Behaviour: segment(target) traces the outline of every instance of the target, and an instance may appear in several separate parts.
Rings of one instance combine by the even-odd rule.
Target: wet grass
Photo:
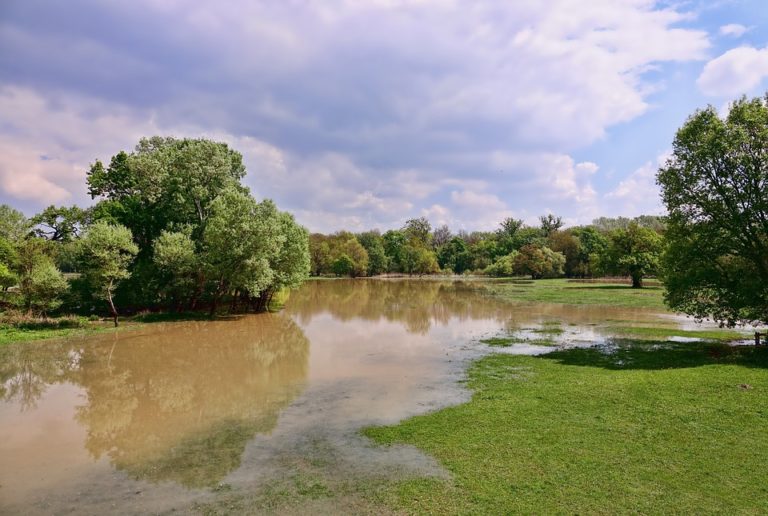
[[[525,285],[508,281],[495,282],[488,288],[493,294],[506,299],[530,302],[541,302],[567,304],[577,304],[604,305],[658,309],[666,311],[663,301],[663,287],[657,286],[648,286],[641,289],[634,289],[627,285],[572,282],[566,279],[545,279],[535,281]]]
[[[678,344],[660,341],[639,341],[621,343],[610,353],[595,348],[560,350],[539,357],[494,355],[481,359],[469,370],[469,386],[475,391],[471,402],[407,420],[397,426],[369,428],[364,433],[381,444],[404,443],[414,445],[438,459],[452,474],[452,481],[418,478],[405,479],[390,486],[381,498],[395,510],[411,513],[449,514],[552,513],[745,513],[758,514],[768,507],[768,489],[762,476],[768,452],[768,348],[732,347],[715,343]],[[508,373],[526,370],[526,375]]]
[[[614,326],[606,328],[611,332],[617,335],[637,338],[650,339],[660,339],[672,337],[681,337],[704,340],[732,341],[750,338],[750,334],[731,330],[720,330],[716,329],[704,330],[682,330],[673,328],[661,327],[627,326]]]

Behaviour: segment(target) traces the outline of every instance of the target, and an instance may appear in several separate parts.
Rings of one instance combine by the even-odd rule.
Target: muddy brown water
[[[310,281],[292,296],[281,313],[242,316],[230,320],[152,324],[135,330],[54,341],[13,344],[0,347],[0,513],[53,514],[155,513],[190,509],[234,492],[246,492],[292,473],[303,464],[311,464],[333,477],[356,478],[367,475],[446,475],[437,463],[411,447],[377,447],[358,434],[363,426],[394,423],[407,417],[466,400],[470,394],[459,384],[468,361],[490,351],[479,339],[515,331],[533,331],[557,320],[564,332],[556,337],[563,345],[589,345],[604,339],[604,322],[683,324],[646,310],[547,304],[516,305],[486,295],[482,283],[400,280]],[[553,348],[518,343],[503,352],[536,354]]]

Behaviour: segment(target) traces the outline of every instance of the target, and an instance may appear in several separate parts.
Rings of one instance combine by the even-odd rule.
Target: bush
[[[3,313],[0,317],[0,327],[5,328],[12,328],[28,330],[60,329],[81,328],[87,326],[87,318],[71,315],[54,318],[44,317],[38,317],[21,311],[11,310]]]

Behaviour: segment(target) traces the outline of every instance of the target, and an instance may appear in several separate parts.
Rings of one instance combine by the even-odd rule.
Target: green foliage
[[[439,266],[435,255],[432,250],[417,244],[409,244],[404,247],[402,257],[402,272],[409,274],[415,274],[420,276],[426,274],[433,274],[439,272]]]
[[[472,258],[465,240],[459,237],[453,237],[449,242],[440,248],[437,257],[439,266],[444,270],[450,270],[457,274],[461,274],[470,269],[472,265]]]
[[[120,282],[130,277],[129,267],[139,250],[137,245],[133,242],[131,231],[123,225],[111,225],[104,222],[98,222],[90,226],[78,243],[80,252],[81,265],[84,276],[92,288],[95,296],[108,302],[116,327],[118,314],[113,299],[115,290]]]
[[[549,214],[545,216],[540,216],[541,230],[545,237],[549,237],[553,233],[559,230],[563,226],[563,222],[561,217],[554,216],[553,214]]]
[[[610,236],[610,246],[605,257],[604,266],[610,272],[628,275],[632,278],[632,287],[637,288],[642,287],[642,280],[644,276],[658,273],[660,256],[663,249],[663,238],[653,230],[639,226],[636,222],[631,222],[626,229],[617,229]]]
[[[670,307],[699,318],[710,317],[728,326],[744,323],[768,323],[768,170],[765,165],[768,155],[768,100],[743,98],[733,103],[726,118],[721,118],[713,106],[695,112],[677,132],[672,156],[658,174],[663,200],[669,212],[668,246],[664,256],[664,278],[667,289],[666,300]]]
[[[28,311],[44,315],[53,311],[60,307],[62,303],[62,296],[68,288],[68,283],[60,271],[54,264],[51,259],[44,255],[40,255],[23,274],[19,279],[19,290],[22,300],[22,306]]]
[[[432,230],[431,225],[425,217],[419,217],[421,218],[407,220],[402,230],[407,240],[414,246],[421,246],[427,248],[431,247],[432,241]]]
[[[544,246],[530,245],[525,245],[520,249],[518,253],[514,258],[514,270],[517,274],[526,275],[531,275],[532,279],[550,278],[559,276],[564,273],[565,257],[562,253],[552,251],[550,248]]]
[[[275,272],[270,266],[270,259],[277,254],[279,247],[285,243],[286,237],[280,233],[276,224],[277,210],[271,201],[257,202],[249,195],[237,190],[228,190],[221,195],[211,204],[210,217],[203,238],[205,252],[203,256],[203,266],[208,277],[215,282],[214,296],[217,300],[221,295],[231,290],[242,291],[253,297],[257,297],[272,284]]]
[[[87,211],[76,206],[66,207],[57,207],[52,205],[30,219],[30,223],[37,227],[35,229],[35,234],[39,236],[53,241],[62,242],[68,242],[76,238],[80,231],[87,221],[88,215]]]
[[[367,274],[369,269],[369,256],[367,250],[353,234],[345,230],[331,235],[312,234],[310,238],[311,270],[315,275],[330,274],[357,276],[363,276]],[[341,261],[346,264],[349,259],[349,267],[344,268],[345,272],[338,272],[340,270],[335,264],[343,255],[347,258]]]
[[[15,286],[18,282],[18,276],[14,272],[10,270],[6,264],[0,262],[0,288],[3,291],[7,291],[8,288]]]
[[[353,260],[346,254],[342,254],[332,262],[332,272],[338,276],[343,276],[352,275],[354,270],[355,265]]]
[[[194,243],[189,232],[175,232],[163,231],[156,240],[154,246],[154,262],[161,274],[165,276],[162,282],[162,293],[169,304],[178,306],[184,300],[192,297],[198,275],[199,261]]]
[[[498,259],[491,265],[485,268],[484,273],[485,275],[497,277],[513,276],[515,273],[515,260],[518,253],[516,250],[511,253],[503,256]]]
[[[381,235],[378,231],[369,231],[357,235],[357,239],[365,249],[368,255],[368,264],[367,275],[370,276],[381,274],[387,272],[389,265],[389,260],[384,247],[384,241]]]
[[[19,211],[3,203],[0,207],[0,238],[13,243],[17,243],[28,236],[32,229],[32,223]]]
[[[389,263],[389,272],[401,272],[403,269],[403,251],[407,241],[407,237],[403,231],[397,230],[389,230],[382,235],[383,243]]]

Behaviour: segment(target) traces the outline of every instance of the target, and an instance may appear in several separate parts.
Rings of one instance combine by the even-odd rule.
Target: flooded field
[[[383,280],[311,281],[292,296],[283,312],[212,321],[154,324],[135,330],[72,339],[7,345],[0,348],[0,513],[153,513],[182,510],[260,488],[280,478],[295,478],[306,466],[343,480],[408,474],[445,475],[437,463],[414,448],[379,448],[357,434],[365,426],[388,423],[468,399],[460,383],[467,361],[489,352],[539,353],[556,346],[593,345],[611,337],[611,324],[649,324],[690,327],[692,323],[640,309],[544,304],[514,304],[486,295],[482,282]],[[501,335],[517,335],[517,340],[505,348],[494,348],[480,342]]]

